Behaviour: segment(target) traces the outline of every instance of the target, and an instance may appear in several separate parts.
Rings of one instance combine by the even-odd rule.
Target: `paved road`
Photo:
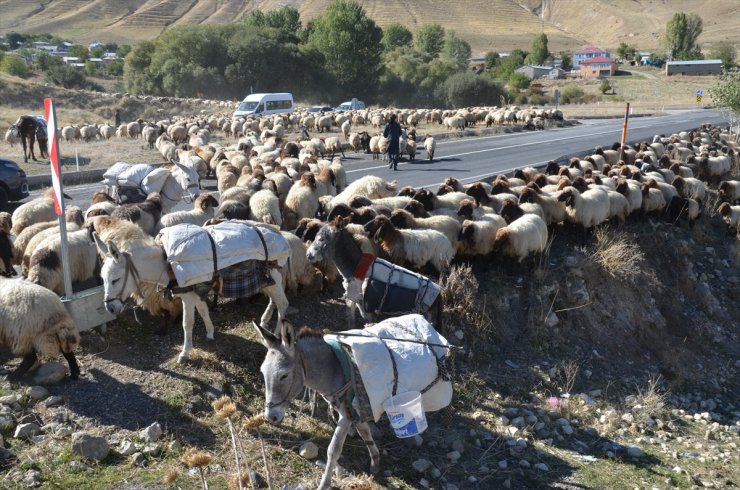
[[[509,172],[519,167],[543,165],[548,161],[562,159],[578,153],[591,150],[598,145],[607,147],[621,138],[622,119],[604,120],[589,120],[586,124],[564,128],[481,137],[471,137],[438,142],[434,162],[427,161],[425,151],[419,149],[416,161],[399,163],[397,171],[390,170],[382,161],[372,160],[370,155],[347,153],[343,160],[350,182],[364,175],[376,175],[388,180],[398,179],[400,186],[428,187],[435,186],[449,176],[454,176],[463,182],[475,181],[497,174]],[[720,114],[710,110],[680,111],[664,116],[633,118],[628,129],[628,141],[649,140],[656,134],[668,134],[697,127],[705,123],[719,124],[725,122]],[[85,208],[92,193],[102,187],[96,184],[68,187],[64,190],[73,197],[72,203]],[[215,190],[215,181],[211,180],[204,183],[204,189]],[[190,206],[182,204],[177,209],[186,209]],[[31,197],[40,194],[34,191]]]

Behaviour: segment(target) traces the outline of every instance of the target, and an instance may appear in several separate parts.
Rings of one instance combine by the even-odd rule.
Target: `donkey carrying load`
[[[364,254],[350,232],[345,228],[351,219],[339,216],[333,221],[322,226],[307,251],[306,256],[309,262],[333,261],[343,279],[346,296],[348,328],[354,328],[355,310],[359,308],[360,314],[365,321],[373,321],[376,316],[388,317],[409,313],[425,314],[431,323],[437,325],[441,317],[442,305],[441,288],[428,278],[376,257],[371,254]]]
[[[214,328],[205,299],[210,291],[220,292],[226,297],[248,297],[260,291],[269,297],[269,303],[260,320],[260,325],[266,328],[276,308],[278,312],[278,325],[282,321],[289,304],[284,292],[281,270],[287,263],[291,247],[281,234],[267,225],[248,221],[228,221],[202,228],[192,224],[182,224],[163,229],[158,237],[158,241],[147,235],[137,226],[127,221],[115,220],[108,226],[99,230],[94,236],[99,249],[105,256],[101,271],[104,287],[106,310],[118,315],[123,309],[125,300],[136,293],[137,299],[145,296],[141,292],[141,284],[155,285],[153,294],[166,294],[183,299],[184,344],[177,362],[185,362],[192,347],[192,332],[196,308],[205,323],[208,339],[214,339]]]
[[[169,212],[182,199],[189,203],[200,195],[199,178],[195,168],[174,161],[170,164],[158,167],[146,164],[131,164],[123,162],[117,162],[104,173],[102,182],[106,187],[107,194],[114,199],[117,204],[137,203],[143,201],[152,193],[159,193],[161,201],[163,214]]]
[[[354,427],[367,446],[371,460],[371,473],[379,470],[379,452],[368,426],[370,420],[378,421],[387,406],[384,402],[402,392],[420,392],[423,412],[438,411],[450,405],[453,393],[451,379],[445,362],[450,347],[445,339],[420,315],[412,314],[386,320],[369,328],[325,335],[305,327],[297,334],[289,322],[283,322],[279,336],[257,325],[258,334],[268,351],[261,368],[265,381],[265,420],[278,425],[283,420],[288,404],[303,392],[304,386],[319,392],[338,414],[337,425],[328,448],[327,463],[318,490],[330,488],[332,476],[350,428]]]

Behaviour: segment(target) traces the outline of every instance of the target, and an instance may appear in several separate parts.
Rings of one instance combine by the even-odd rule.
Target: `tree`
[[[443,53],[445,57],[453,61],[462,69],[468,66],[472,51],[470,45],[464,40],[456,36],[455,31],[449,31],[446,36],[444,42]]]
[[[612,88],[610,82],[606,79],[602,79],[601,83],[600,84],[599,89],[602,94],[606,94],[608,92],[613,89]]]
[[[46,72],[46,80],[53,84],[62,86],[66,88],[86,88],[87,82],[83,73],[79,71],[75,68],[67,65],[56,65],[58,66],[53,66]]]
[[[97,58],[102,58],[105,52],[103,47],[96,47],[90,51],[90,57]]]
[[[719,82],[713,87],[709,88],[709,94],[714,102],[728,119],[731,133],[734,126],[738,126],[735,130],[736,132],[740,131],[740,73],[734,72],[728,72],[721,76]]]
[[[25,61],[18,54],[7,54],[0,62],[0,71],[22,78],[27,78],[29,75],[29,69]]]
[[[497,103],[504,92],[500,86],[492,80],[486,76],[476,75],[468,71],[455,74],[446,79],[435,91],[436,102],[441,105],[451,107],[462,107],[478,105],[493,105]]]
[[[7,43],[8,43],[10,50],[14,50],[21,46],[26,40],[26,36],[22,34],[15,32],[9,32],[5,37]]]
[[[720,42],[713,48],[710,54],[710,59],[718,59],[722,60],[723,69],[727,70],[733,67],[735,63],[735,59],[736,55],[733,45],[727,42]]]
[[[91,61],[89,60],[85,62],[84,70],[84,74],[87,76],[94,76],[96,72],[96,65]]]
[[[383,35],[382,42],[384,51],[389,52],[400,47],[411,47],[413,37],[411,31],[401,24],[399,23],[392,23],[383,30]]]
[[[436,23],[422,25],[415,33],[414,42],[416,48],[420,51],[427,53],[433,57],[437,57],[440,53],[444,45],[445,31],[443,27]]]
[[[58,65],[62,64],[62,60],[58,57],[53,56],[46,52],[42,51],[42,52],[37,53],[34,62],[38,70],[45,72],[52,66]]]
[[[696,42],[703,29],[703,21],[696,13],[687,14],[683,12],[677,12],[667,24],[662,40],[667,49],[669,60],[690,60],[702,58],[700,47]]]
[[[381,67],[381,46],[382,32],[372,19],[367,16],[363,8],[353,0],[334,0],[324,14],[314,19],[312,30],[309,36],[309,44],[315,47],[325,57],[325,69],[331,73],[336,81],[337,97],[345,98],[359,95],[371,99],[377,89]]]
[[[513,72],[508,80],[508,84],[511,89],[516,89],[520,90],[527,89],[532,81],[523,73],[517,72]]]
[[[78,62],[84,63],[89,57],[89,51],[87,47],[82,45],[76,44],[69,48],[69,57],[78,57],[80,61]]]
[[[562,65],[562,69],[564,70],[568,70],[572,69],[572,56],[568,53],[564,53],[561,55]]]
[[[161,93],[158,88],[160,82],[152,74],[150,70],[151,58],[155,50],[155,42],[146,40],[144,41],[138,41],[134,44],[130,53],[125,57],[124,64],[124,81],[127,91],[134,93],[155,94]]]
[[[531,44],[529,53],[526,58],[527,63],[535,65],[543,65],[550,56],[548,48],[548,39],[545,33],[541,33],[534,37]]]
[[[116,51],[117,56],[124,58],[130,53],[132,49],[132,45],[121,45]]]
[[[491,70],[497,66],[500,60],[500,56],[496,51],[491,51],[485,54],[485,65],[486,69]]]

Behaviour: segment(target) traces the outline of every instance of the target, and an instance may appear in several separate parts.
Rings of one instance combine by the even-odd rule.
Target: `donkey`
[[[41,124],[35,117],[27,115],[21,115],[15,123],[10,126],[10,130],[17,133],[20,137],[24,153],[24,163],[28,162],[29,154],[34,161],[38,161],[34,152],[34,145],[37,138],[39,143],[40,156],[43,158],[49,156],[46,154],[47,140],[47,135],[45,125]]]
[[[268,352],[260,368],[265,380],[265,418],[269,423],[280,424],[284,418],[287,405],[301,393],[305,386],[321,394],[339,415],[337,425],[327,451],[327,465],[317,490],[325,490],[330,488],[332,473],[342,452],[344,442],[351,427],[355,428],[367,447],[370,455],[371,463],[370,472],[374,474],[379,470],[380,455],[367,422],[356,420],[351,415],[348,399],[345,395],[348,385],[339,360],[330,346],[323,339],[321,334],[310,329],[302,329],[298,336],[290,323],[282,321],[279,337],[258,325],[257,331],[262,343],[267,347]]]
[[[347,317],[348,328],[354,328],[356,311],[358,308],[362,318],[367,322],[374,322],[374,315],[364,310],[362,302],[358,300],[361,295],[362,280],[354,276],[363,260],[363,253],[360,247],[346,227],[355,215],[351,214],[345,218],[339,216],[332,222],[328,223],[321,227],[306,253],[306,257],[310,262],[315,264],[322,261],[333,261],[343,279],[342,283],[346,293]],[[442,308],[442,295],[440,295],[431,306],[426,317],[431,323],[436,325],[441,318]],[[365,264],[361,269],[366,269],[369,264]]]
[[[101,271],[104,288],[104,305],[109,312],[119,315],[124,307],[124,301],[134,293],[140,298],[147,299],[141,292],[141,285],[146,283],[155,286],[152,291],[161,291],[169,284],[168,265],[161,246],[136,225],[126,221],[115,220],[94,235],[98,248],[105,256]],[[197,284],[192,290],[173,294],[182,299],[184,341],[182,350],[177,361],[181,363],[186,361],[192,348],[192,334],[196,308],[205,323],[208,340],[214,340],[214,328],[204,296],[212,289],[211,283]],[[282,320],[289,304],[284,292],[282,276],[279,268],[270,268],[269,273],[275,284],[263,288],[261,292],[269,297],[269,303],[260,320],[260,326],[266,327],[276,308],[278,312],[278,323]],[[283,267],[288,262],[286,258],[278,261],[278,267]]]

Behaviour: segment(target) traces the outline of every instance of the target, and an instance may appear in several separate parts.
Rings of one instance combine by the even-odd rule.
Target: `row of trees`
[[[135,44],[124,65],[124,78],[127,90],[137,93],[239,99],[247,93],[265,91],[289,91],[304,99],[339,101],[356,96],[370,102],[403,105],[460,105],[497,103],[504,90],[489,76],[476,76],[467,70],[471,46],[452,31],[446,31],[438,24],[425,25],[413,33],[400,24],[393,24],[382,30],[354,0],[335,0],[324,13],[306,26],[302,26],[297,9],[287,6],[266,13],[255,11],[238,24],[177,27],[168,29],[153,41],[142,41]]]

